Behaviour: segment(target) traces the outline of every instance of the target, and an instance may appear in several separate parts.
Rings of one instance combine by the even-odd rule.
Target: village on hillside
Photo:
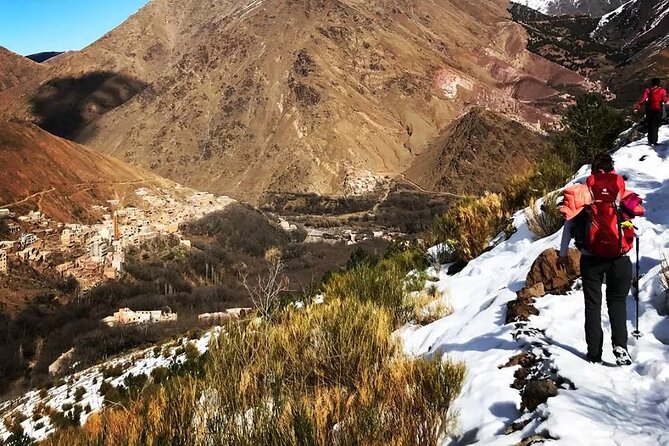
[[[0,219],[4,221],[8,233],[7,240],[0,240],[0,274],[11,275],[13,266],[24,262],[41,271],[53,268],[63,277],[73,277],[78,283],[80,290],[84,292],[107,280],[113,280],[122,272],[127,250],[133,246],[137,246],[160,235],[173,235],[179,238],[183,245],[190,247],[190,241],[182,238],[180,224],[200,218],[207,214],[223,209],[235,201],[225,196],[217,197],[210,193],[196,192],[183,200],[174,198],[170,191],[159,188],[155,190],[140,188],[134,192],[141,202],[140,206],[122,206],[119,200],[108,200],[109,207],[97,206],[95,210],[103,212],[102,221],[96,224],[62,223],[54,221],[37,211],[31,211],[25,215],[16,215],[8,209],[0,209]]]

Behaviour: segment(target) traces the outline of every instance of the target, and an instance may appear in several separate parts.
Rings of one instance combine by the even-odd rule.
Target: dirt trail
[[[81,183],[68,185],[63,187],[79,187],[83,188],[88,187],[88,189],[82,189],[69,195],[71,196],[89,190],[96,186],[102,186],[106,185],[113,186],[123,185],[140,184],[150,183],[163,180],[160,178],[156,178],[152,179],[144,179],[128,181],[114,182]],[[16,206],[26,202],[36,197],[40,197],[40,202],[44,195],[56,191],[56,187],[52,187],[49,189],[34,193],[18,201],[12,203],[0,205],[2,207],[7,208]]]
[[[446,192],[431,191],[425,189],[411,180],[407,178],[404,174],[399,174],[398,176],[401,180],[406,182],[415,187],[420,191],[424,193],[439,196],[447,196],[457,198],[466,198],[466,195],[457,194]]]
[[[53,188],[47,190],[38,192],[30,195],[23,199],[15,202],[13,203],[2,205],[2,207],[6,207],[6,208],[15,206],[23,203],[33,198],[55,191],[55,187],[51,187]]]

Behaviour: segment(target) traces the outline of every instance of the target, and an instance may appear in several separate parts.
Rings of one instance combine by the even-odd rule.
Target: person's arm
[[[645,102],[648,100],[649,94],[649,89],[646,89],[643,94],[641,99],[637,105],[636,108],[637,111],[640,111]]]
[[[571,232],[573,224],[573,219],[571,220],[566,220],[564,224],[563,229],[560,248],[559,253],[559,257],[563,258],[567,256],[569,251],[569,247],[571,240]]]

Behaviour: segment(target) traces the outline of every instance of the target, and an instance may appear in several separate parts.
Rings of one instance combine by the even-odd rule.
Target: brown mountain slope
[[[24,88],[25,95],[5,109],[5,114],[30,118],[46,128],[196,188],[254,199],[263,191],[303,191],[334,194],[348,188],[347,180],[363,174],[392,175],[404,171],[440,132],[468,106],[480,104],[534,126],[552,121],[551,109],[560,99],[562,87],[584,87],[584,78],[528,52],[523,28],[509,21],[508,2],[502,0],[460,1],[264,0],[194,1],[154,0],[117,29],[81,52],[63,55],[53,62],[48,76]]]
[[[108,205],[106,200],[124,196],[143,186],[174,186],[172,182],[93,150],[52,135],[33,125],[10,122],[0,122],[0,163],[3,167],[4,180],[0,182],[0,208],[7,208],[16,212],[38,209],[50,217],[60,221],[74,221],[87,218],[92,205]]]
[[[487,111],[475,109],[454,122],[429,144],[428,149],[417,158],[415,163],[405,174],[407,178],[426,190],[481,194],[487,191],[499,191],[505,180],[529,167],[546,150],[547,144],[542,137],[516,122]]]
[[[8,89],[16,85],[24,82],[41,71],[43,71],[43,67],[37,63],[10,51],[5,48],[0,46],[0,92]]]

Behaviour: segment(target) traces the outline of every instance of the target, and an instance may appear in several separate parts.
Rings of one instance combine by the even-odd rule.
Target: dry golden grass
[[[435,321],[452,314],[454,310],[450,303],[449,296],[441,293],[434,289],[434,291],[427,290],[419,292],[413,297],[409,299],[410,304],[412,308],[412,321],[419,325],[427,325]]]
[[[437,355],[429,359],[407,357],[392,332],[414,311],[437,305],[439,296],[435,293],[413,301],[407,297],[410,290],[423,287],[425,279],[420,274],[407,281],[406,274],[412,254],[400,253],[375,265],[363,263],[344,273],[335,275],[325,287],[325,303],[311,305],[301,310],[288,306],[269,318],[229,323],[212,345],[202,376],[174,377],[133,401],[107,408],[100,414],[92,416],[83,428],[60,431],[45,443],[49,446],[176,445],[292,446],[311,445],[373,446],[382,445],[411,446],[436,446],[440,438],[453,427],[454,419],[450,404],[460,390],[466,370],[462,364],[450,362]]]
[[[546,196],[541,206],[537,206],[536,200],[531,200],[529,207],[525,212],[528,227],[537,237],[542,238],[548,237],[558,231],[564,223],[564,218],[559,211],[559,207],[557,203],[558,193],[553,193]]]
[[[503,196],[499,194],[487,194],[481,197],[470,197],[459,201],[443,215],[436,218],[432,227],[432,242],[446,243],[450,248],[453,261],[468,261],[476,257],[487,248],[492,238],[502,230],[506,219]]]
[[[130,446],[171,444],[188,445],[342,445],[437,445],[441,435],[452,427],[451,401],[459,392],[465,372],[463,365],[444,361],[439,356],[432,359],[410,358],[403,355],[399,344],[391,340],[392,314],[369,303],[336,300],[331,303],[313,306],[309,311],[291,310],[282,315],[283,320],[277,324],[264,323],[259,327],[232,323],[214,345],[204,379],[180,379],[155,393],[125,406],[112,407],[91,417],[83,428],[61,431],[43,444],[51,446],[62,445],[126,445]],[[265,347],[266,338],[270,343],[268,351]]]

